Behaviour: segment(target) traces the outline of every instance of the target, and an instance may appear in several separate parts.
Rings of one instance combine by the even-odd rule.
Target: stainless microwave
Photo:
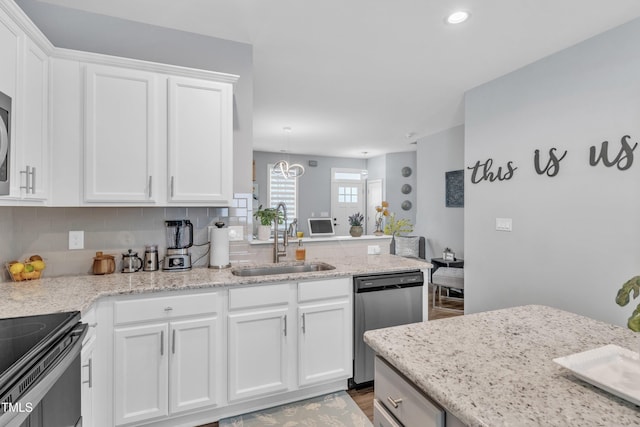
[[[11,120],[12,102],[11,98],[0,91],[0,195],[9,195],[10,189],[10,172],[11,125],[10,127]]]

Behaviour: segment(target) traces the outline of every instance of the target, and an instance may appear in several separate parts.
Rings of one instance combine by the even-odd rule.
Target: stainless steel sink
[[[231,270],[231,274],[238,276],[255,276],[270,275],[283,274],[298,273],[334,270],[334,266],[321,262],[311,262],[309,263],[283,264],[273,264],[248,267],[236,267]]]

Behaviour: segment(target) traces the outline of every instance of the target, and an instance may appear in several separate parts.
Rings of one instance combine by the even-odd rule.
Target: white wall
[[[464,169],[464,126],[458,126],[418,140],[417,149],[417,177],[418,181],[417,196],[417,213],[415,234],[425,236],[427,240],[426,258],[441,257],[444,248],[449,247],[456,253],[456,257],[465,258],[464,237],[464,208],[453,208],[445,206],[445,172]]]
[[[634,308],[619,308],[613,300],[622,283],[640,272],[640,158],[640,149],[636,149],[634,165],[626,171],[589,165],[589,147],[610,140],[612,156],[618,153],[621,136],[630,135],[633,145],[640,140],[640,52],[640,20],[636,20],[467,92],[465,111],[465,162],[467,166],[491,158],[494,162],[493,171],[511,161],[518,168],[510,180],[471,184],[469,169],[465,178],[465,308],[468,313],[503,307],[534,303],[550,305],[623,326]],[[538,149],[545,154],[554,146],[560,152],[569,151],[556,177],[538,175],[533,168],[534,151]],[[513,233],[495,231],[495,220],[499,217],[513,218]]]

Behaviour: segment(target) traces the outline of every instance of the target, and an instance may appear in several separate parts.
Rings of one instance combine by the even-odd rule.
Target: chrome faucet
[[[284,257],[288,254],[286,250],[288,245],[287,222],[287,215],[286,206],[284,202],[279,202],[275,209],[276,211],[276,216],[274,220],[274,238],[273,259],[274,263],[279,263],[280,257]],[[284,220],[283,241],[283,248],[281,252],[278,242],[278,233],[279,212],[280,208],[282,208]]]

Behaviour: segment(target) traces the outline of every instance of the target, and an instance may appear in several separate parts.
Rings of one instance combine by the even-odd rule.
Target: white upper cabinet
[[[0,68],[0,91],[11,99],[8,128],[9,141],[7,155],[7,162],[0,160],[0,181],[9,181],[9,194],[0,198],[3,204],[19,204],[33,200],[41,202],[47,198],[49,183],[47,177],[49,172],[48,147],[48,55],[19,28],[18,24],[3,11],[0,11],[0,50],[3,54],[3,64]]]
[[[47,200],[49,190],[49,165],[48,122],[49,100],[48,92],[49,88],[49,60],[47,54],[30,39],[25,36],[22,51],[22,72],[20,72],[20,87],[18,109],[19,130],[16,140],[16,165],[20,195],[24,199]]]
[[[232,197],[232,84],[173,76],[127,68],[88,64],[85,66],[84,147],[84,202],[88,204],[171,204],[228,205]]]
[[[188,78],[170,77],[168,83],[168,151],[169,202],[199,202],[217,204],[228,204],[232,197],[233,157],[232,148],[232,88],[230,84]]]
[[[84,202],[154,202],[155,152],[157,143],[157,90],[156,75],[148,72],[123,68],[89,64],[85,70],[85,98],[84,179]]]

